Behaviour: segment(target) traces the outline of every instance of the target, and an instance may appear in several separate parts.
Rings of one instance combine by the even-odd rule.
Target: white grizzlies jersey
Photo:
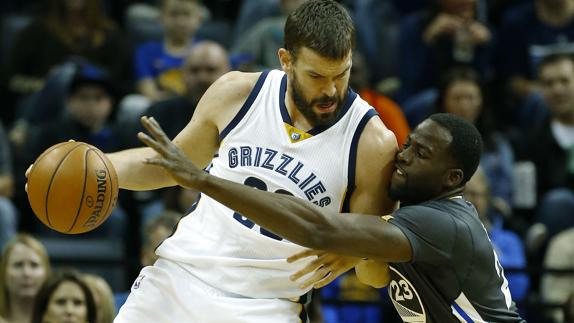
[[[209,171],[213,175],[266,191],[294,195],[336,212],[348,209],[348,198],[354,187],[357,145],[364,126],[377,113],[353,92],[349,91],[336,123],[328,127],[316,128],[304,133],[294,128],[284,102],[287,83],[286,73],[276,70],[263,72],[244,105],[226,128],[220,133],[220,146]],[[295,298],[305,293],[293,282],[289,281],[289,276],[306,265],[311,259],[290,264],[286,262],[285,258],[305,249],[281,238],[207,196],[202,194],[190,214],[183,218],[172,236],[162,243],[156,252],[159,256],[178,262],[189,272],[206,283],[221,290],[243,297],[260,298]]]

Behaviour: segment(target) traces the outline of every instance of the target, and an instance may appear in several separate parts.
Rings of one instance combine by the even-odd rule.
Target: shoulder
[[[203,96],[198,104],[195,114],[207,119],[213,120],[217,127],[221,130],[228,124],[241,108],[257,85],[262,73],[248,73],[233,71],[225,74],[212,84]]]
[[[393,213],[393,218],[398,219],[402,222],[417,224],[416,226],[420,228],[425,228],[427,223],[432,223],[434,227],[444,229],[456,226],[456,222],[451,213],[447,210],[449,207],[446,201],[443,200],[439,201],[432,201],[419,204],[403,206]],[[433,229],[429,227],[428,229]]]
[[[215,95],[224,100],[237,100],[246,99],[247,97],[255,87],[256,84],[262,74],[261,72],[255,73],[249,73],[234,71],[225,74],[218,79],[210,88],[206,94],[211,96]]]
[[[372,117],[366,124],[361,136],[362,150],[369,155],[384,154],[391,154],[394,160],[394,155],[398,149],[396,137],[394,133],[386,127],[379,117]]]

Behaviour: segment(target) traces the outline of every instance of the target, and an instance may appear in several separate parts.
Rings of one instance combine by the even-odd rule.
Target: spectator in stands
[[[0,322],[3,318],[7,323],[30,323],[32,311],[38,292],[50,273],[50,265],[48,255],[43,245],[37,240],[31,236],[26,234],[18,234],[4,247],[0,264]]]
[[[399,47],[399,74],[401,86],[398,98],[399,103],[421,91],[437,85],[440,77],[446,69],[456,65],[472,65],[484,78],[488,73],[490,64],[493,41],[491,32],[486,24],[478,19],[477,10],[477,0],[435,0],[426,10],[412,14],[406,17],[401,25]]]
[[[98,0],[72,1],[49,0],[44,14],[38,17],[17,36],[12,52],[9,75],[9,87],[12,92],[18,94],[29,94],[42,88],[45,79],[54,68],[63,63],[71,56],[82,56],[110,70],[115,78],[122,78],[126,63],[120,35],[114,23],[106,17]]]
[[[367,65],[363,56],[359,51],[354,51],[352,59],[352,68],[349,83],[351,88],[355,91],[366,101],[375,108],[386,127],[390,129],[395,135],[399,146],[403,146],[410,131],[408,123],[400,107],[393,101],[389,98],[377,92],[371,88],[369,83],[370,75]]]
[[[491,187],[483,170],[479,168],[465,186],[464,195],[466,199],[474,205],[481,221],[484,225],[488,233],[499,260],[503,268],[510,269],[525,270],[527,265],[524,244],[519,236],[513,232],[503,228],[504,217],[493,202],[493,197],[491,194]],[[527,273],[511,273],[506,274],[513,300],[519,302],[525,299],[528,293],[530,283]]]
[[[113,82],[106,72],[93,65],[86,64],[79,67],[69,84],[62,115],[58,117],[54,124],[30,125],[27,137],[27,151],[32,156],[36,156],[49,147],[54,144],[72,139],[92,144],[105,152],[111,152],[122,148],[122,138],[119,134],[119,130],[114,127],[112,118],[116,93]]]
[[[94,297],[88,286],[82,279],[79,273],[72,271],[65,271],[55,275],[48,280],[39,292],[32,314],[32,323],[58,322],[83,323],[96,323],[96,305],[94,301]]]
[[[115,89],[111,79],[105,72],[93,65],[86,64],[81,66],[73,77],[68,88],[65,111],[54,123],[34,125],[29,125],[24,146],[21,167],[30,163],[46,149],[55,144],[73,139],[93,145],[105,152],[113,152],[127,147],[124,131],[113,122],[112,115],[114,111]],[[108,234],[119,237],[123,235],[126,219],[121,208],[115,208],[110,218],[95,232]],[[18,171],[24,173],[24,169]]]
[[[398,55],[399,29],[401,18],[399,13],[393,1],[367,0],[362,0],[358,1],[352,0],[350,4],[350,12],[355,23],[357,39],[357,49],[361,51],[369,67],[370,81],[373,84],[377,84],[377,88],[381,87],[385,89],[385,94],[390,95],[398,89]],[[415,0],[410,0],[409,4]]]
[[[512,94],[519,98],[524,98],[536,91],[536,66],[544,56],[554,53],[574,53],[574,2],[567,0],[537,0],[533,1],[527,1],[520,5],[507,11],[500,26],[500,36],[497,54],[499,59],[497,71],[501,73],[502,78],[506,81]]]
[[[172,211],[164,211],[163,213],[159,214],[152,218],[148,219],[144,226],[143,230],[141,256],[141,264],[143,267],[152,265],[157,260],[157,256],[155,254],[155,250],[164,239],[171,235],[177,224],[183,215],[180,213]]]
[[[237,36],[231,53],[235,56],[246,56],[240,60],[245,66],[239,69],[246,70],[279,69],[281,68],[278,56],[278,50],[284,46],[284,26],[288,14],[295,9],[306,0],[280,0],[281,15],[266,18],[258,22],[250,28],[243,34]]]
[[[136,50],[134,58],[137,87],[138,92],[153,102],[173,96],[183,94],[185,90],[185,84],[180,70],[185,58],[196,41],[195,35],[203,20],[202,7],[199,0],[161,0],[160,17],[164,32],[163,39],[156,41],[150,41],[140,45]]]
[[[4,245],[4,244],[16,234],[18,217],[17,210],[11,200],[14,188],[14,181],[12,169],[12,158],[10,145],[2,123],[0,121],[0,250]]]
[[[281,15],[280,0],[242,0],[238,12],[237,18],[233,27],[233,39],[238,39],[245,35],[249,29],[262,20],[267,18]]]
[[[480,166],[484,171],[489,181],[493,198],[493,203],[506,214],[510,214],[513,197],[513,175],[514,153],[509,141],[502,133],[495,131],[491,110],[484,104],[483,87],[477,74],[471,67],[458,67],[450,70],[444,75],[439,87],[438,97],[435,106],[437,112],[445,112],[454,114],[474,124],[482,135],[484,143],[484,150],[480,162]]]
[[[551,239],[544,260],[544,268],[549,269],[555,269],[574,270],[574,242],[574,228],[570,228],[562,232]],[[557,273],[545,273],[542,279],[541,290],[541,296],[544,301],[554,304],[566,304],[572,296],[574,292],[574,272],[561,274]],[[574,322],[565,318],[560,308],[554,308],[548,311],[555,323],[561,323]]]
[[[536,169],[537,194],[539,202],[536,216],[536,220],[545,225],[548,231],[546,237],[550,237],[561,231],[574,226],[574,218],[571,213],[574,208],[574,61],[571,56],[563,54],[553,54],[544,58],[539,65],[539,82],[545,102],[549,109],[549,116],[538,129],[531,130],[530,137],[522,144],[523,155],[534,162]]]
[[[100,276],[92,274],[84,274],[81,276],[90,289],[93,295],[96,308],[96,323],[112,323],[116,313],[114,298],[112,290],[108,283]]]
[[[201,41],[192,48],[187,55],[180,69],[183,77],[185,91],[179,95],[169,99],[158,102],[148,108],[145,115],[152,116],[157,120],[162,123],[167,134],[172,138],[180,132],[187,124],[191,118],[197,104],[202,96],[212,83],[224,74],[230,71],[229,58],[226,50],[220,45],[212,41]],[[144,130],[137,118],[133,120],[139,132]],[[137,145],[141,145],[134,132],[130,139],[137,141]]]

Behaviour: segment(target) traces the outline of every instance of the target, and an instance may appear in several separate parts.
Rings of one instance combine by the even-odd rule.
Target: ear
[[[451,189],[460,186],[464,178],[464,172],[460,169],[448,169],[445,174],[443,178],[443,186],[448,188]]]
[[[284,48],[280,48],[278,51],[278,55],[279,57],[280,63],[284,72],[290,72],[290,71],[292,67],[292,56],[290,52]]]

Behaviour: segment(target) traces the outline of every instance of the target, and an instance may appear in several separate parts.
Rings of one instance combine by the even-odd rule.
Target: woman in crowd
[[[96,323],[96,307],[93,295],[88,286],[78,273],[71,271],[64,271],[50,278],[44,285],[38,294],[32,315],[32,323],[57,323],[61,322],[76,323]]]
[[[50,267],[48,255],[43,245],[37,240],[31,236],[26,234],[18,234],[10,241],[5,246],[0,263],[0,320],[9,323],[30,323],[31,315],[38,292],[50,273]]]

